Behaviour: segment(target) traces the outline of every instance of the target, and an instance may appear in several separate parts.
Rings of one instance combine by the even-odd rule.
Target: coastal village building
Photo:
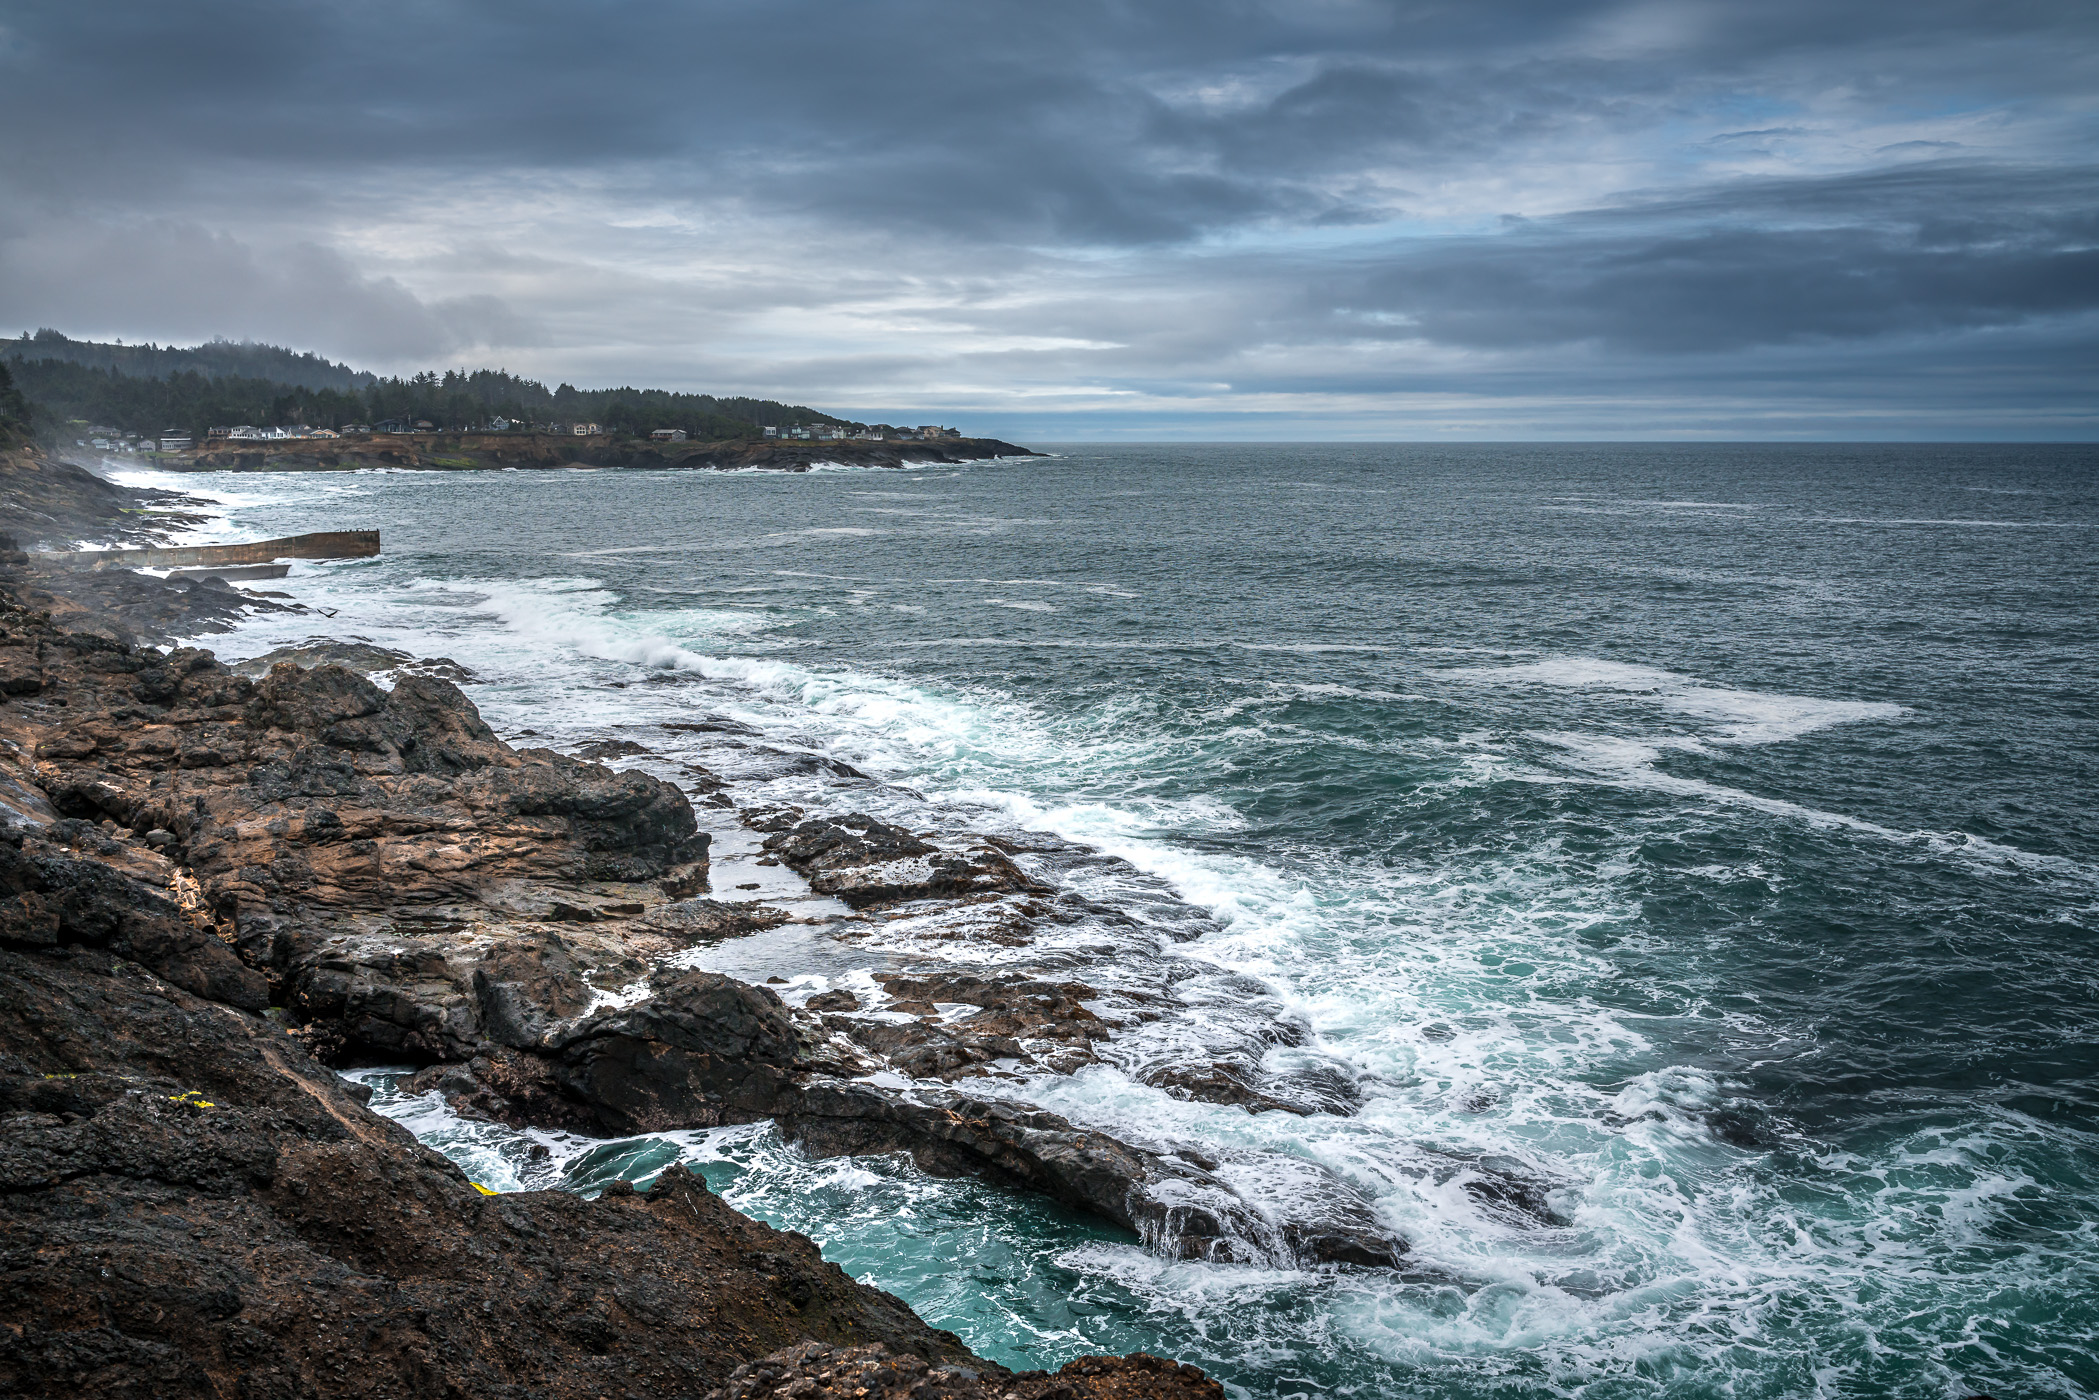
[[[600,434],[602,428],[596,423],[577,423],[572,426],[571,432],[577,436],[587,436]]]
[[[333,438],[340,436],[335,430],[304,425],[263,428],[244,424],[229,427],[217,426],[208,429],[208,437],[213,440],[254,441],[271,441],[292,439]],[[365,432],[370,430],[353,425],[343,431]],[[405,427],[393,427],[387,431],[406,431]]]
[[[664,442],[679,442],[686,441],[688,436],[684,430],[672,428],[659,428],[651,432],[650,436],[652,440]]]
[[[167,430],[159,439],[160,450],[169,452],[190,450],[194,442],[190,434],[174,430]]]

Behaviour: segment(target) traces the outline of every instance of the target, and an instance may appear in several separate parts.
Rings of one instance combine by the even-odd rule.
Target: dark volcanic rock
[[[197,928],[172,902],[100,863],[76,859],[16,832],[0,840],[0,943],[20,948],[101,950],[143,965],[167,981],[192,993],[255,1012],[269,1004],[265,979],[238,961],[229,947],[215,935]]]
[[[1138,1076],[1142,1082],[1194,1101],[1239,1105],[1251,1112],[1282,1111],[1305,1115],[1313,1112],[1311,1108],[1274,1097],[1254,1087],[1255,1070],[1242,1062],[1221,1059],[1212,1063],[1191,1065],[1177,1064],[1156,1067]]]
[[[203,518],[171,508],[204,504],[173,493],[121,487],[23,440],[8,423],[0,422],[0,532],[22,541],[55,548],[70,548],[76,540],[145,543],[170,530],[201,522]]]
[[[1030,1400],[1224,1400],[1224,1389],[1196,1368],[1139,1353],[1126,1357],[1082,1357],[1056,1371],[1013,1374],[955,1364],[931,1364],[915,1355],[894,1355],[878,1344],[844,1348],[811,1341],[737,1368],[726,1386],[711,1393],[707,1400],[771,1400],[777,1396],[802,1400]]]
[[[340,640],[326,637],[311,637],[304,643],[276,648],[257,657],[231,664],[230,669],[236,674],[257,679],[267,676],[278,662],[289,662],[308,669],[324,665],[336,665],[367,675],[384,675],[398,672],[430,676],[456,683],[469,683],[476,679],[471,671],[448,658],[416,658],[406,652],[380,646],[361,639]]]
[[[590,1105],[607,1130],[625,1134],[753,1121],[770,1116],[779,1106],[800,1051],[793,1023],[775,993],[710,972],[688,971],[659,983],[645,1002],[588,1016],[551,1038],[546,1049],[555,1058],[557,1076],[575,1098]]]
[[[1096,1059],[1095,1046],[1109,1037],[1109,1027],[1080,1001],[1098,994],[1086,985],[1013,976],[986,978],[970,972],[930,972],[914,974],[877,974],[876,979],[893,1000],[884,1010],[922,1013],[916,1024],[880,1019],[836,1019],[826,1025],[886,1059],[901,1072],[914,1078],[947,1080],[984,1074],[987,1066],[1001,1060],[1068,1073]],[[982,1010],[951,1021],[932,1016],[935,1003],[974,1005]],[[859,1010],[813,997],[804,1005],[816,1011]]]
[[[780,1120],[784,1131],[817,1157],[905,1151],[921,1169],[937,1175],[973,1175],[1038,1191],[1133,1229],[1156,1249],[1186,1257],[1262,1263],[1337,1263],[1393,1267],[1407,1251],[1405,1243],[1384,1226],[1363,1196],[1312,1163],[1268,1153],[1251,1160],[1268,1191],[1287,1184],[1288,1213],[1270,1213],[1219,1175],[1224,1166],[1189,1154],[1146,1150],[1025,1104],[928,1091],[907,1098],[858,1083],[820,1083],[807,1088]]]
[[[787,922],[791,916],[783,909],[756,903],[721,902],[703,898],[694,898],[660,906],[648,912],[640,921],[640,926],[665,936],[682,946],[716,942],[776,927]]]
[[[282,603],[232,587],[220,579],[163,580],[124,569],[92,570],[42,562],[29,576],[38,587],[24,596],[67,628],[126,643],[167,642],[176,638],[229,631],[252,614],[307,611],[302,605]]]
[[[763,847],[810,881],[811,887],[857,908],[924,898],[956,898],[971,895],[1038,888],[1004,853],[988,848],[966,852],[943,851],[902,828],[858,812],[844,816],[812,818],[769,836]]]
[[[592,990],[584,979],[585,968],[559,936],[550,932],[535,938],[511,940],[497,946],[473,968],[472,980],[483,1036],[499,1045],[522,1049],[540,1048],[560,1024],[586,1012],[593,1000]]]
[[[589,742],[577,747],[576,756],[597,761],[614,758],[650,755],[652,751],[645,746],[631,740],[619,739],[610,739]]]
[[[807,1240],[742,1218],[675,1166],[644,1196],[631,1192],[594,1203],[555,1191],[488,1197],[398,1127],[373,1115],[268,1020],[199,999],[135,967],[83,949],[34,953],[0,949],[0,1317],[0,1394],[46,1397],[529,1395],[697,1394],[726,1381],[734,1366],[810,1336],[845,1344],[875,1340],[935,1360],[969,1360],[954,1337],[927,1329],[898,1300],[851,1282]]]
[[[287,904],[366,909],[422,901],[473,899],[503,880],[648,880],[704,859],[706,844],[685,798],[672,786],[643,773],[620,773],[545,750],[515,750],[497,740],[456,685],[433,677],[404,675],[390,694],[343,667],[278,665],[258,684],[231,675],[205,652],[178,651],[166,659],[75,636],[38,643],[44,678],[64,677],[70,699],[57,733],[36,743],[40,782],[62,812],[173,833],[175,856],[191,867],[214,909],[237,920],[267,920]]]

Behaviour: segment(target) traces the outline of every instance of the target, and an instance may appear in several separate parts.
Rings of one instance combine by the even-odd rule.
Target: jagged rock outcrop
[[[835,896],[853,908],[868,908],[919,899],[945,899],[1040,888],[1003,853],[987,846],[966,853],[940,849],[904,829],[859,812],[836,817],[811,818],[766,837],[764,849],[807,879],[814,890]]]
[[[467,683],[476,679],[471,671],[448,658],[418,658],[397,649],[384,647],[362,639],[344,640],[317,636],[295,645],[281,646],[259,656],[230,664],[233,673],[255,679],[264,678],[279,662],[290,662],[306,669],[332,664],[369,676],[401,672],[432,676],[457,683]]]
[[[261,976],[241,963],[224,942],[197,929],[171,901],[99,862],[78,859],[46,843],[28,841],[19,830],[0,832],[0,939],[13,946],[31,949],[71,948],[100,952],[149,967],[161,978],[196,995],[252,1012],[268,1005],[267,984]]]
[[[1150,1151],[1029,1105],[940,1091],[892,1094],[865,1084],[832,1082],[809,1085],[780,1120],[784,1131],[814,1155],[829,1156],[904,1151],[921,1169],[937,1175],[973,1175],[1028,1188],[1124,1225],[1164,1252],[1186,1257],[1271,1264],[1326,1263],[1392,1266],[1406,1253],[1406,1243],[1378,1220],[1368,1200],[1315,1164],[1273,1153],[1251,1154],[1242,1163],[1273,1188],[1289,1177],[1288,1210],[1271,1213],[1219,1173],[1228,1166],[1189,1149]]]
[[[964,971],[875,975],[889,1000],[879,1009],[890,1014],[882,1017],[838,1015],[825,1018],[824,1025],[913,1078],[949,1081],[979,1075],[1003,1061],[1015,1066],[1069,1073],[1096,1059],[1096,1046],[1110,1037],[1110,1027],[1082,1001],[1100,994],[1084,984],[1010,975],[987,977]],[[938,1013],[941,1004],[979,1007],[974,1013],[951,1017]],[[805,1004],[811,1010],[857,1011],[861,1009],[811,1000]],[[893,1018],[898,1012],[916,1018],[902,1023]]]
[[[165,852],[192,872],[212,913],[233,922],[244,939],[268,938],[288,907],[365,911],[425,903],[475,901],[505,882],[639,882],[683,876],[688,889],[707,849],[688,802],[673,786],[643,773],[615,771],[544,749],[515,750],[495,737],[457,686],[433,676],[401,675],[391,694],[344,667],[280,664],[258,683],[232,674],[207,652],[181,648],[165,658],[86,634],[55,634],[0,619],[0,649],[45,687],[63,686],[63,709],[29,698],[0,715],[0,733],[15,730],[35,755],[37,781],[65,815],[114,822],[141,835],[163,831]]]
[[[755,903],[727,903],[705,898],[694,898],[660,906],[648,911],[637,923],[642,929],[665,936],[681,946],[716,942],[779,926],[791,917],[782,909]]]
[[[590,1105],[605,1130],[626,1134],[754,1121],[771,1116],[790,1098],[791,1078],[801,1051],[795,1028],[776,994],[711,972],[688,971],[658,982],[645,1002],[588,1016],[547,1038],[544,1049],[559,1080],[575,1099]]]
[[[165,531],[201,522],[202,517],[184,512],[180,507],[200,504],[172,492],[122,487],[39,447],[0,423],[0,533],[27,543],[66,547],[80,539],[145,542]]]

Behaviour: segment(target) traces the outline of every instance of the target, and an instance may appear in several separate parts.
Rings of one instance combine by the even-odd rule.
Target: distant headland
[[[585,390],[522,378],[500,369],[430,371],[391,379],[279,346],[215,341],[189,348],[83,341],[48,329],[0,342],[0,358],[33,408],[31,424],[40,443],[76,461],[134,454],[175,470],[352,470],[379,467],[433,470],[569,467],[668,467],[802,471],[821,464],[892,466],[1035,455],[1024,448],[943,425],[902,426],[856,421],[773,400],[631,388]]]

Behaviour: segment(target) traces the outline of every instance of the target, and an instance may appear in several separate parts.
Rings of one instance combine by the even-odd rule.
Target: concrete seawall
[[[226,545],[171,547],[47,554],[43,557],[85,567],[166,568],[268,564],[281,559],[335,559],[373,557],[381,553],[380,533],[376,530],[314,533],[263,541]]]

